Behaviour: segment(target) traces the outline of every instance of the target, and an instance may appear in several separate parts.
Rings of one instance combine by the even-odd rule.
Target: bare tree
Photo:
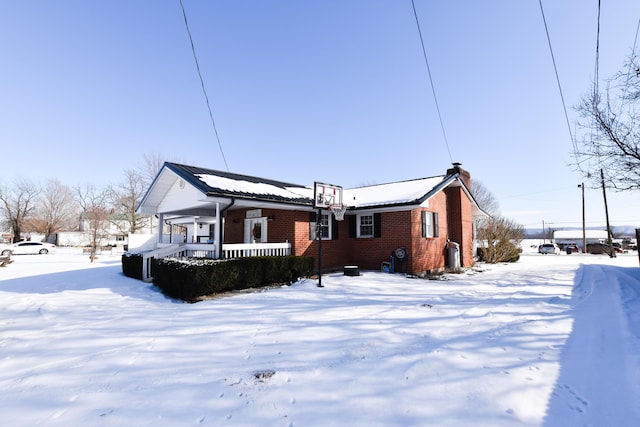
[[[521,225],[513,221],[503,217],[495,217],[487,220],[478,230],[478,238],[485,243],[483,251],[484,255],[484,261],[490,263],[494,263],[517,260],[519,257],[518,246],[524,238],[526,234],[525,228]]]
[[[580,103],[576,108],[580,115],[578,126],[584,131],[580,139],[576,141],[576,165],[588,178],[597,177],[597,173],[590,176],[589,169],[600,169],[605,171],[609,185],[617,190],[640,190],[640,62],[635,52],[632,52],[622,70],[606,82],[604,93],[600,92],[598,82],[594,82],[592,90],[582,98]]]
[[[25,178],[17,178],[10,189],[5,186],[0,187],[0,201],[2,204],[0,207],[5,225],[11,229],[14,242],[20,241],[23,226],[26,225],[26,221],[34,210],[41,189],[31,181]]]
[[[53,179],[48,181],[46,186],[37,201],[33,214],[26,222],[28,229],[45,235],[45,241],[49,241],[50,236],[60,231],[73,229],[77,229],[77,218],[78,210],[73,191],[56,179]]]
[[[100,190],[90,184],[84,187],[76,187],[78,202],[82,210],[82,224],[83,231],[88,231],[90,234],[90,259],[92,263],[96,257],[97,248],[104,237],[108,235],[109,218],[111,209],[109,207],[109,190]]]
[[[138,168],[139,175],[141,176],[145,183],[147,187],[152,183],[159,171],[160,171],[166,160],[166,156],[160,153],[146,153],[143,155],[142,164]]]
[[[490,215],[497,215],[499,212],[499,203],[495,197],[481,181],[476,180],[472,180],[470,190],[474,198],[482,210]]]
[[[130,169],[125,171],[123,180],[115,186],[111,188],[110,196],[111,202],[115,209],[115,214],[112,222],[124,233],[134,233],[142,228],[149,223],[149,217],[144,215],[139,215],[136,211],[139,204],[147,189],[148,184],[140,172]]]

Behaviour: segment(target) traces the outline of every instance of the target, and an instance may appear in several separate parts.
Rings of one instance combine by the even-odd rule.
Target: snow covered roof
[[[251,176],[171,163],[166,165],[208,195],[215,196],[248,198],[302,204],[311,204],[313,190],[300,185]]]
[[[444,181],[445,176],[438,176],[427,178],[382,184],[344,190],[343,195],[343,203],[352,208],[361,208],[377,206],[390,206],[395,205],[418,204],[437,190]]]
[[[207,197],[231,198],[259,202],[279,203],[309,207],[313,207],[313,188],[296,184],[251,176],[174,163],[166,162],[144,197],[139,209],[147,212],[158,206],[176,180],[181,179]],[[344,190],[343,202],[350,209],[357,209],[414,205],[420,204],[449,185],[463,185],[456,174],[452,174],[362,187]]]

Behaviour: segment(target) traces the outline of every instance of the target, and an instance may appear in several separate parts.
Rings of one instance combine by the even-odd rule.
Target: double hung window
[[[374,214],[364,214],[362,215],[358,215],[357,237],[361,238],[372,237],[374,236]]]
[[[309,233],[310,240],[316,240],[319,234],[323,240],[330,240],[334,237],[332,231],[332,222],[329,214],[320,214],[320,221],[316,221],[318,217],[316,213],[311,213]]]
[[[422,238],[434,238],[439,236],[438,225],[438,213],[436,212],[422,211]]]

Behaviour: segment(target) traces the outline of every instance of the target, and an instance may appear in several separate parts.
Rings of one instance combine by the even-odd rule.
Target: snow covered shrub
[[[289,257],[257,257],[226,260],[218,260],[191,258],[168,258],[153,261],[153,281],[166,295],[186,301],[196,301],[208,295],[236,290],[280,284],[289,284],[295,281],[302,275],[308,275],[313,268],[314,258],[306,257],[287,256]]]
[[[136,254],[124,253],[121,258],[122,268],[123,274],[128,277],[134,278],[139,280],[143,280],[143,275],[142,271],[143,263],[143,258],[141,254]]]

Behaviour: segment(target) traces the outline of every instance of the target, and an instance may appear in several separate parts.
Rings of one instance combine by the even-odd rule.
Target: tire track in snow
[[[573,329],[561,356],[561,371],[549,403],[545,425],[552,426],[557,425],[558,420],[574,420],[573,425],[611,425],[611,418],[631,420],[639,418],[640,375],[637,365],[638,355],[633,352],[637,348],[637,339],[629,331],[621,290],[627,283],[621,284],[617,274],[611,274],[608,267],[600,265],[583,265],[576,277],[572,305],[572,313],[574,318]]]

